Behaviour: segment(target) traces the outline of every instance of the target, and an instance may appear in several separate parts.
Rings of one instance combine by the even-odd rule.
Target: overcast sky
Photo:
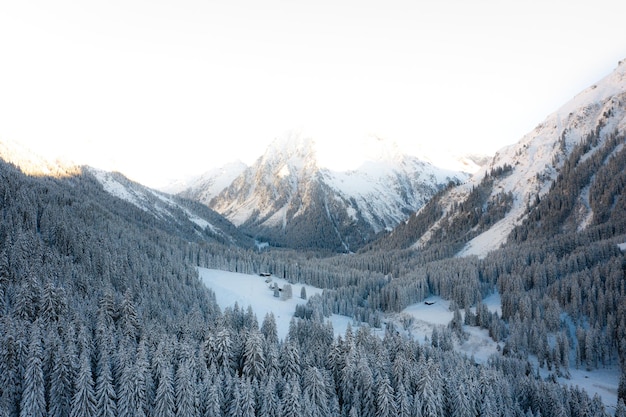
[[[408,148],[418,144],[443,144],[459,149],[491,153],[505,145],[515,142],[578,92],[611,72],[626,55],[624,24],[626,4],[623,0],[564,1],[450,0],[364,0],[266,1],[215,0],[10,1],[0,3],[0,138],[21,142],[46,155],[64,155],[79,162],[121,171],[144,184],[158,186],[176,178],[199,173],[238,157],[250,164],[274,138],[293,128],[311,128],[336,141],[345,136],[371,133],[394,139]]]

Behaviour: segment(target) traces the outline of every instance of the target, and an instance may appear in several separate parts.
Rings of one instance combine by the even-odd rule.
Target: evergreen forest
[[[549,193],[529,203],[529,217],[516,227],[508,244],[482,258],[453,256],[464,243],[502,217],[512,204],[512,196],[503,192],[495,203],[487,203],[493,178],[509,174],[508,166],[487,175],[470,200],[454,208],[465,215],[450,218],[450,226],[419,252],[407,246],[407,235],[424,230],[438,211],[438,195],[403,228],[351,255],[273,248],[260,250],[168,224],[146,211],[107,193],[89,170],[78,168],[53,176],[25,174],[16,166],[0,160],[0,417],[116,417],[139,416],[216,417],[222,416],[305,417],[557,416],[561,417],[626,416],[626,260],[623,245],[626,241],[626,148],[623,136],[617,134],[600,143],[591,135],[569,157]],[[196,266],[253,274],[266,270],[293,283],[305,283],[325,289],[296,311],[285,340],[278,339],[274,315],[259,317],[245,305],[220,309],[213,293],[200,282]],[[434,294],[452,302],[455,318],[426,340],[413,340],[385,317]],[[610,406],[577,386],[558,383],[557,378],[567,378],[572,369],[595,370],[615,366],[622,370],[617,403]],[[463,325],[481,326],[504,348],[483,364],[454,350],[454,343],[465,337]],[[574,228],[575,196],[585,189],[592,198],[594,217],[583,231]],[[358,326],[336,337],[327,318],[333,313],[351,317]],[[501,314],[487,310],[480,301],[497,290],[502,300]],[[586,151],[600,148],[593,158],[584,158]]]

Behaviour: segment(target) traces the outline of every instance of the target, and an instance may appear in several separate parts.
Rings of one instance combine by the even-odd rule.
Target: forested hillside
[[[539,251],[536,245],[519,245],[514,256],[503,250],[481,261],[475,258],[430,262],[405,250],[326,258],[310,253],[271,251],[262,253],[188,237],[159,227],[153,215],[108,194],[90,173],[77,170],[57,178],[27,176],[11,165],[0,162],[0,328],[0,416],[346,416],[455,416],[604,415],[606,409],[598,397],[590,398],[585,391],[540,378],[524,354],[535,351],[548,365],[566,372],[568,366],[597,366],[617,359],[624,327],[624,257],[613,241],[600,239],[592,227],[583,235],[565,235],[552,243],[554,251]],[[378,326],[385,311],[396,311],[432,292],[454,300],[461,309],[477,302],[497,285],[503,296],[503,318],[477,308],[478,315],[465,317],[491,329],[495,339],[510,341],[505,351],[481,365],[455,352],[445,340],[463,337],[461,324],[455,321],[438,339],[428,343],[404,337],[390,324],[382,339],[363,326],[336,339],[323,316],[335,310]],[[200,284],[194,265],[253,272],[265,269],[294,281],[310,282],[327,289],[322,297],[311,297],[308,305],[293,322],[286,340],[277,340],[274,316],[259,318],[243,305],[219,311],[211,292]],[[580,327],[572,339],[557,314],[562,307]],[[574,364],[564,360],[569,347],[584,348]],[[557,334],[557,351],[543,341],[552,334]],[[527,337],[528,332],[539,332],[538,337]]]

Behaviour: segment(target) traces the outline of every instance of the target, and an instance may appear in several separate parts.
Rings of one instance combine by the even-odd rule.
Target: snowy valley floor
[[[237,304],[241,308],[252,307],[260,323],[269,311],[275,315],[279,340],[284,340],[288,333],[290,321],[294,315],[296,306],[300,304],[304,305],[307,301],[299,297],[303,286],[308,297],[321,293],[322,289],[303,284],[292,284],[292,298],[287,300],[275,297],[265,277],[203,268],[197,268],[202,282],[215,293],[217,302],[221,309]],[[435,326],[448,324],[453,319],[453,313],[450,309],[448,301],[432,295],[423,302],[411,305],[400,313],[388,315],[384,320],[393,322],[406,335],[422,342],[430,337]],[[589,371],[570,368],[571,379],[559,378],[560,383],[584,388],[592,397],[595,393],[600,395],[609,413],[613,412],[617,399],[617,390],[620,374],[618,364],[613,367]],[[468,335],[467,340],[454,346],[458,351],[474,357],[477,362],[483,363],[493,354],[498,353],[498,344],[489,337],[487,330],[464,325],[464,330]],[[333,314],[329,319],[333,327],[335,336],[344,335],[349,324],[355,329],[360,324],[354,322],[352,318]],[[499,294],[493,294],[482,301],[492,311],[501,311]],[[271,280],[281,288],[288,283],[286,280],[271,276]],[[549,373],[545,368],[538,370],[543,377],[547,377]],[[407,317],[411,319],[409,325],[405,325]],[[384,331],[375,330],[382,336]],[[531,358],[531,362],[537,363]]]

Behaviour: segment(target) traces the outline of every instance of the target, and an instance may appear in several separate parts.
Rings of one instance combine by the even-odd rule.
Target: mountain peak
[[[272,141],[264,154],[261,158],[267,160],[277,158],[309,158],[315,156],[315,143],[312,136],[306,132],[300,129],[292,129],[279,136]]]
[[[278,158],[285,160],[287,159],[300,158],[314,163],[319,168],[339,172],[347,172],[356,170],[365,165],[372,162],[386,162],[399,165],[407,155],[396,141],[370,133],[338,132],[326,131],[322,129],[299,128],[290,130],[278,137],[271,143],[266,152],[261,158],[263,162]],[[421,160],[429,162],[426,155]]]
[[[429,162],[403,152],[396,142],[373,135],[345,135],[339,132],[325,133],[302,129],[293,129],[276,138],[261,157],[218,193],[211,189],[209,181],[191,186],[181,194],[202,202],[225,216],[248,234],[277,245],[297,248],[306,247],[344,251],[357,249],[379,232],[390,229],[407,218],[410,213],[418,209],[431,197],[451,181],[460,182],[468,177],[462,172],[438,168]]]

